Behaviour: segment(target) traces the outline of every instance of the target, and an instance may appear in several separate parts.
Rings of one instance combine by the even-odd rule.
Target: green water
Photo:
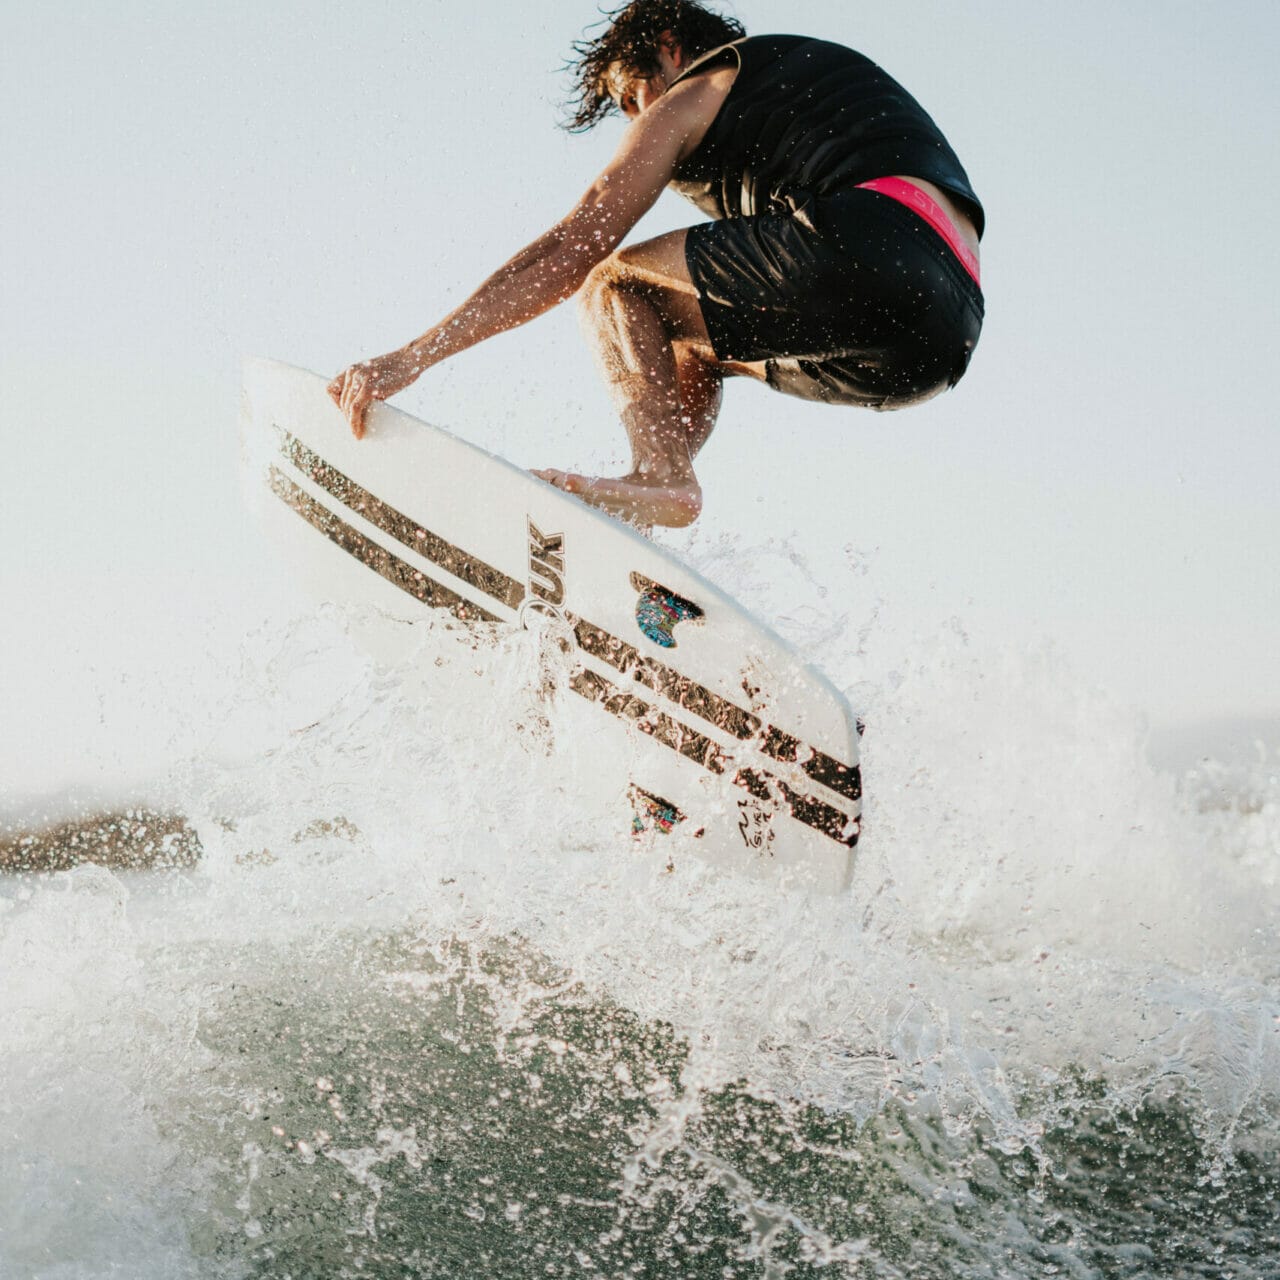
[[[204,1170],[188,1224],[193,1248],[212,1274],[281,1278],[356,1277],[797,1277],[1255,1277],[1280,1275],[1275,1117],[1260,1106],[1239,1121],[1228,1144],[1199,1100],[1156,1084],[1136,1096],[1068,1069],[1051,1083],[1014,1083],[1022,1119],[1039,1134],[1019,1147],[981,1121],[942,1116],[920,1083],[921,1067],[871,1053],[849,1059],[866,1106],[840,1111],[760,1093],[749,1080],[698,1083],[696,1047],[582,991],[518,941],[468,943],[403,934],[378,940],[339,937],[292,954],[257,955],[244,973],[227,974],[225,958],[210,957],[226,997],[202,1020],[197,1037],[211,1064],[172,1130],[186,1163]]]

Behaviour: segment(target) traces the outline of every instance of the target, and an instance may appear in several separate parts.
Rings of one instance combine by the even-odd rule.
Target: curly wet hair
[[[698,0],[635,0],[621,9],[603,14],[608,27],[596,39],[577,41],[572,46],[574,55],[564,66],[572,76],[574,92],[568,104],[564,127],[571,132],[587,131],[617,109],[608,91],[609,72],[616,65],[636,75],[651,75],[659,69],[658,50],[661,36],[669,33],[690,59],[745,36],[745,29],[739,21],[716,14]]]

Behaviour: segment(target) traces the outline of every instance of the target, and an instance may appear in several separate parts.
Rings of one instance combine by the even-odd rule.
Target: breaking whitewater
[[[860,554],[821,584],[787,546],[743,549],[688,541],[696,566],[808,652],[864,716],[865,829],[849,894],[821,898],[708,866],[684,845],[632,839],[618,797],[593,793],[588,749],[569,759],[546,647],[524,632],[479,647],[442,626],[427,626],[414,659],[391,671],[367,660],[341,610],[311,609],[244,639],[209,683],[153,693],[185,735],[166,766],[105,818],[85,816],[85,797],[4,796],[0,900],[0,1275],[7,1277],[720,1277],[1266,1277],[1280,1270],[1280,763],[1265,747],[1164,772],[1152,767],[1141,721],[1066,668],[1050,649],[980,644],[958,623],[930,636],[898,635]],[[101,751],[127,758],[126,734]]]

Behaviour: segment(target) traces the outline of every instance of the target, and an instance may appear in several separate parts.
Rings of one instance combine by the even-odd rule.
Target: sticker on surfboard
[[[663,835],[669,835],[681,824],[687,820],[687,815],[670,801],[633,783],[629,790],[633,813],[632,834],[638,837],[650,831]],[[704,830],[698,829],[692,833],[696,838],[702,836]]]
[[[700,622],[705,615],[701,607],[669,588],[653,581],[641,574],[634,572],[630,575],[633,588],[640,593],[635,608],[636,622],[642,634],[662,648],[675,649],[678,643],[674,635],[675,628],[682,622]]]

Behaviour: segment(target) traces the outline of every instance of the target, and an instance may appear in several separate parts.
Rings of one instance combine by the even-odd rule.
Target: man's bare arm
[[[406,346],[371,361],[351,366],[330,384],[329,393],[349,419],[357,439],[363,435],[365,417],[372,400],[386,398],[412,383],[424,370],[495,335],[527,323],[576,293],[594,267],[611,253],[658,198],[680,162],[704,132],[724,96],[709,88],[706,77],[696,77],[677,86],[631,123],[614,157],[567,216],[507,262],[454,311]]]

